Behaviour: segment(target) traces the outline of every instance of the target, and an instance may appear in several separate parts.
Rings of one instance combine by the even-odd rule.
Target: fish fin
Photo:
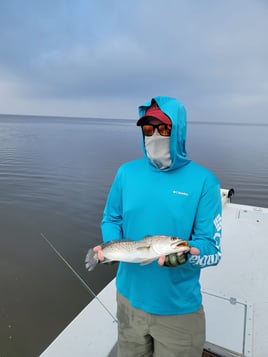
[[[103,249],[109,247],[109,246],[114,244],[117,243],[128,242],[132,242],[133,244],[133,240],[127,239],[119,239],[115,240],[109,240],[111,241],[101,243],[100,245],[102,248]]]
[[[156,258],[152,259],[145,260],[139,265],[143,265],[141,266],[146,265],[152,263],[155,259]]]
[[[97,253],[94,252],[93,249],[89,249],[89,250],[86,256],[85,261],[85,266],[88,271],[92,271],[95,268],[99,261]]]
[[[109,265],[112,265],[118,263],[118,261],[112,260],[110,260],[105,258],[104,260],[99,263],[101,263]]]

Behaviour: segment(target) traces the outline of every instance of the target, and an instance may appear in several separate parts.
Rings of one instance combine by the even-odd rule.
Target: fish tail
[[[92,271],[96,266],[98,263],[99,262],[97,253],[94,252],[93,249],[89,249],[89,250],[86,256],[85,260],[85,264],[86,268],[88,271]]]

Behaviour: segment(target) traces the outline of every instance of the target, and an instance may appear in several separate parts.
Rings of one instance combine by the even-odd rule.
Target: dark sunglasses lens
[[[163,124],[158,126],[158,131],[161,136],[170,136],[171,130],[168,125]]]
[[[142,125],[142,130],[144,135],[147,136],[152,136],[154,132],[154,126],[150,125],[144,125],[143,127]]]

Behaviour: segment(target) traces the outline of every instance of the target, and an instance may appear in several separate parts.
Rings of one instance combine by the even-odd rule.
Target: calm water
[[[88,283],[96,293],[114,276],[115,268],[102,266],[90,273],[86,272],[83,261],[88,248],[100,242],[101,238],[99,226],[107,193],[117,168],[123,162],[141,156],[140,132],[133,121],[92,119],[0,116],[0,264],[1,289],[0,298],[0,357],[27,357],[38,356],[66,325],[92,298],[73,274],[67,269],[40,235],[41,231],[49,239],[74,268]],[[188,153],[191,158],[213,170],[221,180],[221,186],[227,188],[234,187],[236,192],[233,202],[264,206],[268,206],[268,152],[267,143],[268,125],[254,125],[190,123],[188,130]]]

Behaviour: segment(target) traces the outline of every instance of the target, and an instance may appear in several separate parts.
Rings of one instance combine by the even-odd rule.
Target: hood
[[[170,167],[160,171],[168,171],[176,169],[188,164],[191,160],[187,158],[186,145],[187,123],[187,119],[186,110],[183,104],[174,98],[162,96],[158,96],[153,98],[149,101],[138,107],[139,114],[139,118],[142,118],[145,114],[147,109],[151,106],[153,102],[156,102],[161,110],[171,119],[172,125],[172,129],[170,139],[170,149],[171,159],[172,163]],[[143,139],[143,150],[146,156],[146,152]]]

